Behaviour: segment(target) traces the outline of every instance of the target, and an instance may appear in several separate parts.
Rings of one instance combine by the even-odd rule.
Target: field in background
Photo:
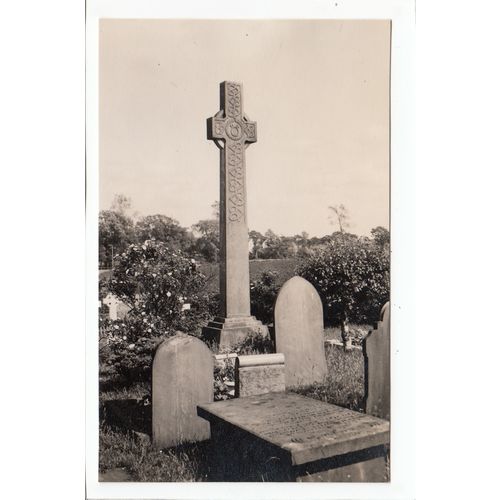
[[[258,260],[249,260],[250,268],[250,281],[254,281],[260,277],[264,271],[272,271],[278,274],[277,284],[280,286],[287,280],[295,275],[295,270],[298,263],[298,259],[258,259]],[[202,272],[207,278],[207,289],[211,292],[219,292],[219,265],[216,263],[202,263],[200,266]]]

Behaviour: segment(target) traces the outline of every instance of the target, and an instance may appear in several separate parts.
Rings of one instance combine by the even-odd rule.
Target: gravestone
[[[102,301],[102,303],[108,307],[109,319],[114,320],[123,319],[127,314],[130,309],[131,308],[120,300],[113,294],[110,291]]]
[[[118,300],[116,296],[110,293],[108,293],[101,302],[105,305],[108,306],[109,314],[109,318],[112,320],[117,320],[118,318],[118,305],[120,301]]]
[[[286,387],[306,386],[323,381],[327,373],[324,343],[323,309],[320,297],[313,285],[301,277],[295,276],[288,280],[280,290],[274,308],[274,320],[276,351],[285,354],[285,367]]]
[[[198,406],[198,414],[211,422],[212,448],[214,455],[211,462],[211,479],[222,481],[296,481],[383,482],[388,480],[387,458],[390,433],[388,421],[291,393],[281,392],[239,398]]]
[[[273,392],[281,392],[285,391],[285,358],[283,354],[280,353],[276,354],[269,354],[238,356],[235,363],[235,393],[236,397],[243,397]]]
[[[249,120],[243,111],[242,88],[241,83],[224,81],[220,85],[220,110],[214,117],[207,119],[207,138],[214,141],[220,152],[220,264],[219,269],[220,291],[220,314],[203,329],[203,335],[209,341],[214,341],[223,347],[233,345],[243,340],[249,335],[256,333],[265,336],[269,335],[267,327],[250,314],[248,239],[245,150],[248,145],[257,141],[256,123]]]
[[[375,328],[365,338],[363,342],[363,350],[365,361],[365,413],[389,420],[390,418],[390,302],[388,302],[382,307],[380,319]]]
[[[210,438],[210,431],[208,423],[197,416],[196,405],[213,401],[213,355],[207,346],[200,340],[178,332],[176,335],[162,342],[155,352],[152,370],[152,433],[153,445],[157,448],[166,448],[186,442],[195,442]]]

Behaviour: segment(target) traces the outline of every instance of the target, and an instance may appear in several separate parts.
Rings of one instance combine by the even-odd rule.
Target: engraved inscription
[[[313,445],[328,442],[344,442],[356,439],[362,439],[388,431],[390,425],[386,421],[350,410],[311,399],[306,399],[295,395],[275,393],[258,397],[246,398],[239,401],[235,400],[219,405],[217,413],[226,420],[241,426],[262,438],[282,446],[290,446],[291,443]]]

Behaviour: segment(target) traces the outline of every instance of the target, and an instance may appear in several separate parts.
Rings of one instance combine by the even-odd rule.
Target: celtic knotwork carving
[[[245,193],[243,159],[244,149],[242,143],[232,142],[227,143],[227,161],[228,175],[227,180],[229,193],[231,193],[228,199],[228,217],[230,222],[240,222],[244,216],[245,204]]]
[[[237,117],[241,116],[241,93],[240,86],[236,84],[232,83],[226,83],[226,115],[230,117]]]

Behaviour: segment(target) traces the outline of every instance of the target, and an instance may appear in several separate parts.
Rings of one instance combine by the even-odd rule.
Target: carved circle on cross
[[[237,140],[241,138],[243,132],[242,127],[237,121],[231,120],[226,124],[225,128],[227,136],[233,140]]]

